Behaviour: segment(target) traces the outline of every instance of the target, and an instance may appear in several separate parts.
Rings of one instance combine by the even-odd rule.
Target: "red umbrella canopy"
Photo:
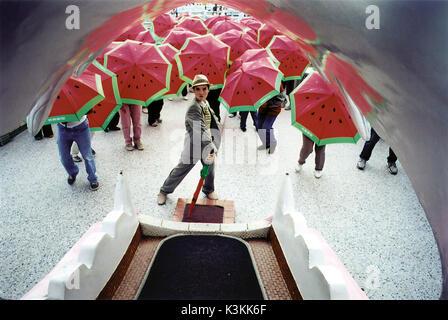
[[[250,28],[256,32],[258,33],[258,30],[262,27],[263,23],[262,23],[258,20],[252,17],[245,17],[247,18],[242,18],[239,22],[244,25]]]
[[[237,30],[230,30],[218,35],[217,38],[223,42],[231,47],[230,56],[230,61],[234,61],[243,54],[246,50],[251,49],[259,49],[263,48],[248,34]]]
[[[221,21],[233,21],[233,19],[231,17],[227,16],[222,16],[216,15],[218,16],[214,16],[210,17],[207,19],[205,21],[206,26],[210,29],[211,28],[218,22]]]
[[[153,36],[150,30],[146,30],[141,32],[135,37],[136,42],[137,41],[149,43],[156,43],[156,41]]]
[[[225,32],[231,30],[236,30],[241,31],[245,29],[247,27],[242,24],[236,21],[232,20],[223,20],[217,22],[211,27],[209,28],[211,33],[215,35],[217,35]]]
[[[74,121],[79,121],[82,117],[99,102],[105,98],[104,95],[100,75],[90,74],[82,74],[76,78],[72,76],[65,83],[62,87],[56,98],[46,123],[47,124]]]
[[[186,82],[180,78],[179,72],[179,68],[177,67],[177,63],[175,59],[175,55],[179,53],[179,50],[174,47],[170,44],[163,44],[159,46],[160,50],[171,64],[173,65],[171,72],[170,79],[170,90],[163,95],[162,98],[166,98],[175,97],[179,96],[183,89],[186,85]]]
[[[123,43],[122,41],[114,41],[110,43],[109,43],[103,51],[97,56],[96,61],[97,61],[102,65],[104,65],[104,57],[105,53],[109,52],[110,51],[119,45]]]
[[[117,76],[113,73],[102,66],[98,62],[94,61],[83,73],[83,75],[94,75],[96,74],[100,76],[105,98],[96,104],[87,115],[89,122],[89,127],[91,131],[105,130],[107,126],[121,106],[121,100],[118,89]]]
[[[290,95],[291,107],[292,112],[291,115],[292,125],[296,127],[312,140],[319,146],[334,143],[355,143],[359,140],[360,136],[343,101],[336,88],[332,85],[327,83],[318,73],[314,72],[307,77]]]
[[[243,62],[241,66],[235,71],[227,75],[223,89],[218,99],[225,105],[229,112],[244,111],[255,111],[264,103],[280,93],[280,86],[283,75],[270,59],[262,59],[260,60]]]
[[[277,30],[272,27],[268,25],[264,24],[258,29],[258,42],[261,46],[266,47],[268,46],[272,39],[275,35],[279,35],[279,32],[275,31]]]
[[[194,76],[198,74],[205,74],[211,84],[211,89],[221,88],[223,86],[229,59],[230,47],[215,37],[211,34],[210,34],[187,39],[179,54],[176,56],[181,78],[188,83],[192,83]]]
[[[167,37],[164,39],[163,44],[170,44],[177,49],[180,50],[188,38],[199,36],[200,35],[190,31],[182,28],[176,27],[175,28],[171,30]]]
[[[228,73],[234,72],[237,69],[241,66],[243,62],[254,61],[262,59],[271,59],[274,63],[276,67],[278,67],[280,63],[272,54],[272,53],[263,48],[259,48],[261,49],[250,49],[245,51],[240,57],[233,61],[232,65],[231,66],[228,71]]]
[[[154,31],[154,32],[158,37],[162,37],[163,38],[167,36],[169,32],[173,27],[177,25],[178,21],[175,18],[168,14],[164,13],[156,17],[152,20]]]
[[[275,35],[270,43],[266,49],[271,52],[278,60],[280,63],[279,69],[284,73],[285,80],[301,79],[304,72],[310,64],[309,60],[307,58],[302,52],[296,42],[295,42],[286,36]]]
[[[209,30],[205,24],[202,19],[198,18],[190,17],[185,17],[179,22],[177,26],[185,29],[191,31],[200,35],[204,35],[208,33],[210,31]]]
[[[105,67],[116,74],[118,78],[118,86],[122,102],[132,104],[143,105],[147,105],[165,93],[169,90],[169,78],[172,66],[156,45],[128,40],[105,55]]]
[[[137,25],[133,27],[127,31],[121,34],[115,41],[124,41],[128,39],[135,40],[135,39],[140,32],[148,30],[141,24],[137,24]]]

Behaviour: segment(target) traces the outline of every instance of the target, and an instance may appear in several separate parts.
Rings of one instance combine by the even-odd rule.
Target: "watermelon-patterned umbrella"
[[[206,25],[209,29],[213,27],[214,25],[215,24],[220,21],[229,21],[234,20],[229,16],[223,16],[218,15],[210,17],[204,21]]]
[[[264,24],[258,29],[258,43],[263,47],[267,47],[275,35],[279,35],[280,33],[276,31],[277,30],[272,27],[268,25]]]
[[[200,74],[206,75],[211,84],[211,89],[217,89],[223,86],[229,60],[230,47],[215,37],[211,34],[210,34],[187,39],[184,45],[181,49],[179,53],[175,58],[179,67],[180,75],[181,79],[191,84],[195,75]]]
[[[137,24],[137,25],[133,27],[127,31],[121,34],[115,41],[124,41],[128,39],[132,40],[136,40],[135,39],[140,32],[148,30],[141,24]]]
[[[122,102],[126,103],[146,106],[169,90],[169,79],[172,66],[161,52],[157,45],[129,40],[127,40],[122,44],[105,54],[105,67],[116,74],[118,78],[118,86]]]
[[[175,59],[175,55],[179,53],[179,50],[174,47],[170,44],[163,44],[159,46],[160,51],[164,54],[167,59],[173,66],[171,71],[170,80],[170,90],[164,94],[161,98],[173,98],[179,96],[183,89],[186,85],[186,82],[180,78],[179,73],[179,69],[177,63]]]
[[[338,90],[332,85],[327,83],[317,72],[313,72],[294,90],[290,94],[292,125],[296,127],[319,146],[334,143],[356,143],[360,137],[348,111],[343,102]]]
[[[245,17],[247,18],[242,18],[239,22],[244,25],[250,28],[256,32],[257,34],[258,32],[258,31],[263,25],[263,23],[256,19],[252,17]]]
[[[246,51],[250,49],[260,49],[262,48],[251,36],[246,33],[236,30],[230,30],[218,35],[217,38],[223,42],[231,47],[230,56],[229,58],[231,62],[239,57]]]
[[[104,56],[105,54],[113,49],[119,45],[123,43],[123,41],[114,41],[110,43],[109,43],[103,51],[97,56],[96,61],[97,61],[102,65],[104,65]]]
[[[156,40],[155,40],[153,35],[151,31],[150,30],[146,30],[141,32],[135,37],[136,42],[137,41],[149,43],[156,43]]]
[[[97,74],[101,77],[101,81],[105,98],[105,99],[96,104],[87,115],[89,122],[90,131],[96,131],[105,130],[111,120],[121,107],[121,100],[118,89],[117,76],[113,73],[102,66],[98,62],[94,61],[83,73],[83,75],[93,74],[93,75]]]
[[[218,35],[230,30],[236,30],[241,31],[248,27],[236,21],[232,20],[223,20],[215,23],[210,29],[210,33],[215,34],[213,35]]]
[[[267,50],[271,52],[278,60],[280,63],[279,69],[284,73],[284,80],[288,80],[301,79],[305,71],[310,64],[309,60],[307,58],[302,52],[297,44],[292,40],[286,36],[276,35],[267,47]]]
[[[197,34],[191,31],[181,28],[175,27],[175,28],[171,30],[167,37],[164,39],[163,44],[170,44],[177,49],[180,50],[188,38],[199,36],[199,34]]]
[[[202,19],[198,18],[189,17],[185,17],[178,23],[177,27],[180,27],[187,30],[191,31],[200,35],[204,35],[208,33],[210,31],[209,30]]]
[[[105,98],[103,91],[100,74],[82,74],[78,77],[70,77],[62,87],[55,100],[51,111],[47,119],[45,124],[60,123],[60,122],[79,121],[88,111]]]
[[[276,67],[280,66],[280,62],[272,55],[272,53],[263,48],[259,48],[261,49],[250,49],[246,51],[238,58],[234,61],[233,61],[231,66],[228,71],[228,73],[234,72],[236,70],[241,66],[243,62],[254,61],[262,59],[269,59],[273,61]]]
[[[175,18],[168,14],[164,13],[160,15],[159,15],[152,20],[153,28],[154,32],[158,37],[165,38],[173,27],[175,27],[178,23],[179,22]]]
[[[222,102],[229,112],[246,111],[256,111],[262,104],[280,93],[280,86],[283,75],[270,59],[262,59],[255,61],[243,62],[241,66],[235,71],[227,75],[223,89],[218,99]]]

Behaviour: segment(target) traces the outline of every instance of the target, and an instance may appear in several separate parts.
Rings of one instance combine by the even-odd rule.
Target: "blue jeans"
[[[265,145],[267,149],[271,146],[275,147],[277,145],[277,141],[274,134],[273,124],[278,116],[275,116],[257,113],[257,131],[260,138],[264,146]]]
[[[72,176],[76,176],[79,172],[78,165],[73,160],[71,154],[71,147],[74,141],[76,142],[79,148],[81,154],[84,160],[86,171],[88,175],[88,181],[91,183],[97,182],[96,170],[95,163],[91,148],[90,131],[89,132],[88,118],[83,123],[73,128],[67,128],[59,123],[57,124],[58,130],[58,147],[60,160],[67,173]]]

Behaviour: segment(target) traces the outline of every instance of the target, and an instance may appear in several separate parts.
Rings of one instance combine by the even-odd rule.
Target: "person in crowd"
[[[360,157],[356,167],[360,170],[364,170],[366,163],[370,158],[374,148],[377,143],[380,139],[379,135],[376,132],[372,126],[371,131],[371,135],[370,140],[366,141],[359,157]],[[387,158],[387,167],[389,171],[392,175],[396,175],[398,173],[398,169],[396,165],[397,157],[391,147],[389,147],[389,154]]]
[[[78,145],[82,156],[84,158],[85,168],[88,175],[88,180],[90,184],[90,189],[94,191],[99,188],[98,178],[96,174],[96,170],[95,161],[92,153],[89,124],[87,116],[85,115],[78,121],[74,121],[57,124],[58,132],[58,141],[57,139],[60,160],[68,175],[67,182],[69,185],[73,185],[79,172],[79,168],[75,162],[74,162],[70,152],[71,147],[74,142]]]
[[[159,99],[150,103],[147,108],[148,108],[148,125],[149,125],[153,127],[157,127],[159,125],[158,124],[162,123],[162,119],[160,118],[160,114],[164,104],[164,100],[163,99]]]
[[[219,89],[214,89],[209,91],[208,97],[207,99],[212,110],[213,110],[219,121],[221,121],[220,114],[220,102],[218,99],[221,93],[222,89],[223,88],[217,88]]]
[[[247,128],[246,129],[246,124],[249,112],[250,112],[253,122],[254,127],[257,128],[257,112],[255,111],[240,111],[239,113],[241,118],[240,119],[240,129],[244,132],[246,132]]]
[[[53,138],[54,135],[53,132],[51,125],[52,124],[45,124],[47,125],[43,125],[43,126],[34,137],[36,141],[37,140],[41,140],[43,137],[52,138]]]
[[[167,178],[164,182],[157,197],[157,204],[162,205],[166,204],[167,195],[172,193],[199,160],[204,164],[209,164],[208,176],[205,179],[202,189],[208,199],[217,200],[218,197],[214,190],[215,165],[214,161],[220,145],[221,133],[221,125],[217,117],[207,101],[207,97],[210,90],[210,84],[208,78],[204,75],[200,74],[195,76],[190,90],[194,93],[195,97],[187,110],[185,117],[185,124],[186,132],[183,149],[180,160],[176,167],[172,169]]]
[[[123,103],[121,108],[119,110],[121,121],[122,126],[122,130],[125,141],[125,148],[129,151],[133,151],[135,147],[139,150],[144,150],[144,148],[141,139],[141,118],[142,106],[138,105],[130,104]],[[132,124],[133,136],[132,139],[130,133],[131,129],[131,126]]]
[[[315,145],[314,141],[309,138],[304,134],[302,132],[302,147],[300,151],[300,154],[298,162],[295,168],[295,172],[300,172],[308,157],[313,151],[313,147],[314,145],[315,157],[315,168],[314,175],[317,179],[321,177],[325,161],[325,145],[319,146]]]
[[[266,149],[270,155],[274,152],[278,143],[275,137],[273,128],[273,124],[281,111],[282,106],[286,101],[285,93],[281,86],[280,94],[272,98],[265,103],[259,107],[257,114],[257,131],[261,141],[262,145],[258,147],[258,150]]]

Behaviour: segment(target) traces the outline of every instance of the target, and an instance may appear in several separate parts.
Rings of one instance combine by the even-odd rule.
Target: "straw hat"
[[[194,78],[190,89],[192,90],[195,86],[206,85],[210,87],[210,84],[208,79],[205,75],[201,74],[196,74]]]

